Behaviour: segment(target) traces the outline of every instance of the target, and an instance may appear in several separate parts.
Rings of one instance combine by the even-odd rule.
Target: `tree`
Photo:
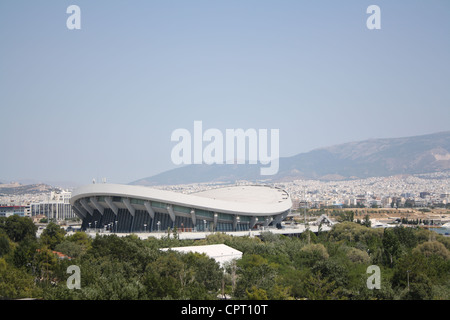
[[[310,230],[307,230],[301,234],[299,238],[304,241],[308,243],[306,244],[317,243],[317,237],[315,233]]]
[[[383,229],[374,229],[365,227],[360,224],[352,222],[343,222],[333,226],[331,230],[328,233],[328,240],[332,242],[338,242],[342,241],[349,242],[367,242],[373,237],[381,239],[383,235]]]
[[[392,229],[386,228],[384,231],[383,239],[382,240],[383,248],[384,252],[387,257],[391,267],[393,266],[394,262],[394,258],[399,254],[400,250],[400,243],[397,236],[396,235]]]
[[[244,298],[248,289],[252,290],[252,287],[265,290],[267,293],[275,285],[275,281],[277,274],[278,265],[271,263],[266,259],[259,255],[253,254],[248,255],[243,255],[242,259],[237,261],[237,268],[238,279],[235,292],[235,295],[240,298]]]
[[[72,258],[76,258],[80,256],[84,251],[82,246],[76,243],[71,241],[65,240],[55,246],[55,250],[64,254]]]
[[[50,249],[55,250],[56,245],[60,244],[64,239],[65,235],[65,232],[63,228],[61,228],[56,224],[52,222],[51,221],[43,231],[41,235],[40,239],[43,244],[48,246]]]
[[[92,245],[92,239],[84,232],[77,232],[69,236],[67,236],[67,240],[73,242],[74,242],[80,245],[86,250],[90,249]]]
[[[8,217],[0,217],[0,229],[4,229],[4,230],[10,239],[15,242],[19,242],[29,237],[30,238],[35,239],[36,237],[37,228],[31,220],[27,217],[22,217],[15,215]]]
[[[410,249],[414,248],[417,244],[417,238],[415,234],[415,230],[411,228],[399,226],[394,228],[393,229],[393,230],[399,241],[402,246],[406,248]]]
[[[325,260],[329,258],[329,255],[324,245],[319,243],[320,244],[310,244],[306,245],[301,249],[299,254],[300,258],[306,261],[308,265],[313,265],[316,261]]]
[[[313,300],[333,300],[338,299],[339,295],[340,295],[341,289],[335,286],[335,280],[331,280],[325,277],[319,272],[314,275],[310,275],[307,279],[304,284],[304,288],[305,292],[307,298]]]
[[[252,286],[252,287],[250,290],[246,289],[247,298],[250,300],[268,300],[268,298],[266,290],[259,288],[255,287],[257,286]]]
[[[54,274],[57,269],[58,258],[52,251],[46,248],[41,248],[43,249],[39,249],[35,257],[36,259],[36,267],[40,281],[46,283],[47,285],[52,281],[54,281]]]
[[[319,274],[325,278],[332,279],[334,283],[335,283],[337,287],[346,287],[349,281],[348,269],[344,267],[344,266],[333,260],[324,260],[320,261],[317,261],[315,265],[311,268],[311,272],[315,274]]]
[[[32,238],[27,238],[19,243],[19,244],[14,251],[12,256],[13,264],[18,268],[27,268],[29,271],[33,271],[36,266],[34,257],[37,253],[38,246],[37,241],[30,239]]]
[[[153,261],[157,258],[158,252],[155,248],[150,248],[151,243],[149,242],[140,240],[137,236],[118,237],[116,234],[103,236],[98,234],[92,242],[92,248],[87,252],[92,255],[94,259],[98,259],[100,257],[106,257],[111,260],[126,261],[138,272],[144,272],[147,264]]]
[[[356,248],[351,247],[351,248],[348,249],[348,251],[346,255],[349,260],[355,263],[358,263],[367,264],[371,261],[367,252]]]
[[[187,295],[192,299],[210,299],[216,297],[221,287],[223,276],[223,271],[215,260],[203,254],[189,252],[181,256],[182,261],[192,270],[192,281],[187,290]]]
[[[31,298],[36,298],[40,297],[42,293],[40,289],[35,286],[33,279],[33,277],[22,270],[15,268],[14,266],[8,265],[4,259],[0,257],[0,298],[8,299]]]
[[[179,299],[186,298],[184,290],[191,279],[192,273],[181,260],[178,253],[170,251],[169,252],[162,254],[159,258],[147,265],[144,281],[144,284],[146,288],[147,294],[150,299]]]
[[[344,211],[344,212],[340,214],[339,221],[342,222],[346,221],[351,222],[355,221],[354,220],[354,212],[352,211]]]
[[[0,230],[0,257],[1,257],[7,254],[11,251],[11,247],[9,238],[4,232],[3,234]]]
[[[369,217],[369,215],[365,215],[362,224],[363,225],[369,228],[371,227],[370,215]]]
[[[432,255],[436,255],[441,257],[445,260],[449,260],[450,258],[450,253],[448,249],[441,243],[437,241],[429,241],[418,245],[413,251],[415,253],[420,253],[424,255],[425,257],[429,257]]]

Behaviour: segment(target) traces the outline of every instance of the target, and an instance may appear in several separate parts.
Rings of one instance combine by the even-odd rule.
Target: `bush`
[[[418,245],[413,251],[415,253],[419,252],[420,253],[427,257],[429,257],[432,255],[436,255],[441,257],[446,260],[450,259],[450,253],[445,246],[441,243],[437,241],[429,241]]]
[[[327,250],[323,244],[310,244],[302,247],[299,252],[294,258],[295,263],[297,267],[301,267],[303,265],[311,267],[318,261],[327,260],[329,257]]]
[[[346,255],[349,260],[355,263],[358,263],[367,264],[370,262],[370,258],[367,252],[364,251],[356,248],[350,247],[352,248],[349,248]]]

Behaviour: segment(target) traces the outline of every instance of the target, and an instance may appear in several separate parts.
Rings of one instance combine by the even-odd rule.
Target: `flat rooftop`
[[[198,192],[192,193],[193,195],[212,199],[223,200],[228,202],[241,203],[268,204],[280,203],[281,202],[288,201],[289,197],[286,191],[266,186],[245,185],[247,186],[236,186],[224,187]]]
[[[291,199],[288,193],[281,189],[268,186],[258,186],[252,185],[223,187],[195,193],[186,194],[170,191],[155,189],[143,186],[110,184],[92,184],[80,187],[74,190],[71,197],[70,202],[73,206],[78,199],[97,196],[115,196],[155,201],[182,206],[231,214],[248,215],[274,215],[279,214],[291,209],[292,203]]]
[[[216,244],[212,245],[191,246],[183,247],[164,248],[160,250],[165,251],[171,250],[180,252],[184,253],[193,252],[202,254],[206,254],[208,257],[212,258],[218,262],[222,267],[226,263],[231,261],[235,259],[240,259],[242,256],[242,252],[228,246],[224,244]]]

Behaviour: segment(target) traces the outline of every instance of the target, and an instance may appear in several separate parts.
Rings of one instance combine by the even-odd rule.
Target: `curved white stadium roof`
[[[288,193],[284,190],[267,186],[235,186],[219,188],[191,194],[186,194],[163,190],[155,189],[145,186],[110,184],[92,184],[78,188],[72,192],[72,196],[69,202],[73,205],[77,200],[88,197],[101,196],[116,196],[137,199],[156,201],[181,206],[232,214],[255,216],[279,214],[288,211],[292,206],[292,202]]]

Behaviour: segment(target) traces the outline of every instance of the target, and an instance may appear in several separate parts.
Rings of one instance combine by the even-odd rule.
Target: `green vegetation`
[[[98,236],[92,239],[82,232],[68,236],[56,225],[51,222],[38,239],[35,235],[37,229],[28,218],[13,217],[0,218],[0,298],[83,299],[216,299],[225,294],[235,299],[270,300],[301,299],[450,299],[450,239],[425,229],[403,228],[373,229],[361,224],[345,221],[334,226],[331,231],[318,233],[306,232],[298,237],[288,237],[266,232],[259,238],[235,237],[219,233],[212,234],[202,241],[180,240],[176,231],[163,239],[150,238],[144,241],[133,235],[124,237],[113,235]],[[221,269],[215,261],[203,255],[193,253],[185,254],[158,249],[179,246],[212,244],[223,243],[243,252],[243,258]],[[366,283],[368,276],[367,267],[371,265],[379,265],[381,272],[381,289],[368,290]],[[79,266],[81,273],[81,289],[67,289],[67,268],[70,264]],[[61,257],[55,251],[66,255]]]

